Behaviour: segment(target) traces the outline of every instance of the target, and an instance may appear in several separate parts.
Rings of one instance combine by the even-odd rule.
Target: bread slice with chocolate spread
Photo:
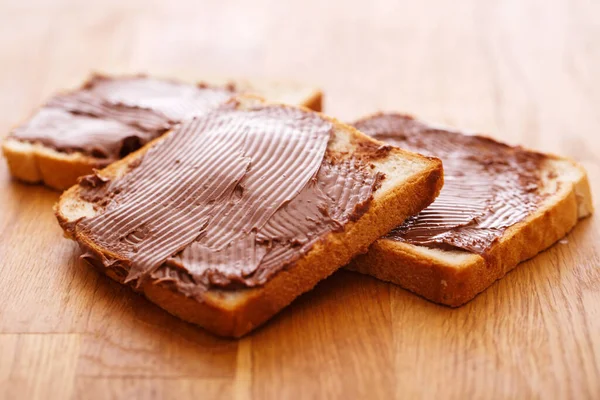
[[[67,237],[77,241],[83,251],[82,258],[110,277],[133,288],[170,313],[222,336],[239,337],[251,331],[367,248],[375,240],[430,204],[438,194],[443,184],[442,165],[440,159],[423,156],[381,143],[334,119],[304,108],[265,102],[253,96],[238,96],[217,109],[183,123],[139,150],[83,179],[63,194],[55,207],[57,218]]]
[[[320,111],[322,95],[319,90],[292,83],[258,81],[254,84],[246,80],[228,82],[221,80],[214,84],[182,82],[139,75],[125,75],[115,76],[93,75],[82,87],[56,95],[33,114],[29,120],[14,128],[1,144],[12,177],[30,183],[41,183],[53,189],[63,190],[75,184],[78,177],[91,173],[93,169],[101,168],[139,148],[149,141],[163,134],[175,124],[192,114],[206,111],[222,103],[237,93],[255,93],[271,100],[301,105]]]
[[[424,154],[440,157],[444,162],[445,184],[440,195],[432,205],[373,244],[367,253],[354,259],[349,268],[399,285],[432,301],[455,307],[466,303],[514,268],[517,264],[534,256],[564,237],[580,220],[593,212],[592,198],[586,172],[580,165],[568,159],[510,146],[482,136],[467,135],[433,127],[401,114],[378,114],[353,123],[360,131],[382,141]]]

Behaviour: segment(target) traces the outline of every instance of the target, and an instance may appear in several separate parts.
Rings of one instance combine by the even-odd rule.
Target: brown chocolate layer
[[[507,228],[525,219],[539,204],[543,197],[539,192],[541,167],[547,156],[517,147],[512,147],[481,136],[472,136],[434,128],[407,116],[396,114],[381,114],[358,121],[353,125],[361,131],[378,139],[409,150],[441,158],[444,164],[445,183],[440,195],[432,205],[388,234],[386,238],[423,246],[462,249],[483,255]]]
[[[82,197],[96,203],[99,212],[95,217],[81,220],[67,227],[73,233],[80,232],[105,249],[128,261],[126,282],[150,278],[171,282],[180,291],[191,296],[199,296],[209,287],[251,287],[263,284],[279,271],[293,264],[329,232],[339,230],[366,211],[381,177],[364,161],[344,155],[337,157],[326,152],[333,128],[332,123],[315,113],[284,106],[260,105],[244,110],[234,101],[216,110],[182,123],[145,154],[138,165],[133,165],[129,173],[113,181],[91,177],[82,181]],[[87,250],[86,257],[94,257],[107,266],[115,263]]]
[[[29,142],[38,142],[62,152],[79,152],[96,158],[105,159],[107,164],[139,148],[151,140],[163,134],[183,119],[209,111],[228,100],[233,94],[233,88],[199,86],[141,76],[121,77],[110,77],[95,75],[81,88],[72,92],[56,95],[28,121],[11,132],[11,138]]]
[[[43,107],[24,125],[16,128],[11,132],[11,137],[28,142],[37,142],[49,147],[68,153],[77,151],[105,161],[104,166],[118,158],[136,149],[154,137],[152,133],[131,125],[125,124],[116,120],[98,118],[85,115],[74,114],[59,108]]]

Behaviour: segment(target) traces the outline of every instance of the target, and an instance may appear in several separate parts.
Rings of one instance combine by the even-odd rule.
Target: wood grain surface
[[[515,270],[469,304],[456,310],[434,305],[395,286],[349,272],[339,272],[302,297],[257,332],[239,341],[219,339],[180,321],[82,264],[75,244],[63,238],[51,210],[59,194],[43,188],[12,182],[2,161],[0,175],[0,399],[209,398],[240,399],[335,398],[493,398],[600,399],[600,223],[597,216],[582,222],[565,240]],[[588,0],[355,1],[351,0],[155,1],[0,0],[0,129],[6,133],[54,91],[83,79],[90,70],[120,69],[172,74],[185,70],[195,74],[283,78],[320,85],[326,91],[326,111],[347,121],[380,109],[410,112],[425,119],[488,133],[496,138],[575,158],[587,167],[596,197],[600,197],[600,1]]]

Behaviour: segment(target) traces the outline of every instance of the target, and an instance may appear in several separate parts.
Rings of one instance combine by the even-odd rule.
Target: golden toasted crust
[[[522,262],[545,250],[568,233],[577,223],[579,219],[589,216],[593,212],[592,199],[587,174],[583,168],[572,162],[568,162],[573,172],[579,172],[579,177],[576,181],[562,184],[570,186],[562,188],[557,196],[551,197],[539,210],[524,221],[508,229],[498,242],[494,244],[486,259],[473,253],[457,251],[451,252],[421,247],[388,239],[380,239],[372,245],[367,253],[354,259],[348,268],[401,286],[432,301],[454,307],[460,306],[469,301]]]
[[[2,144],[2,150],[8,164],[10,173],[14,178],[28,183],[43,184],[53,189],[62,191],[75,184],[78,177],[92,173],[93,169],[106,165],[102,160],[79,153],[68,153],[60,152],[40,144],[32,144],[21,142],[7,137]],[[312,89],[302,95],[306,97],[298,99],[300,105],[316,111],[321,111],[322,105],[322,92],[317,89]],[[284,91],[285,86],[279,86],[275,89],[263,84],[261,90],[264,96],[269,98],[270,91],[274,91],[273,96],[287,95]],[[245,88],[251,88],[252,83],[245,83]]]
[[[300,105],[305,107],[311,110],[319,112],[323,111],[322,102],[323,104],[323,95],[321,91],[320,90],[316,90],[302,103],[298,105]]]
[[[300,294],[309,290],[320,281],[348,262],[355,255],[365,251],[372,242],[411,215],[418,212],[430,204],[440,192],[443,182],[443,173],[441,161],[394,148],[382,159],[378,161],[380,166],[395,160],[414,160],[415,166],[406,179],[397,182],[383,191],[379,189],[367,212],[359,219],[346,225],[344,231],[332,233],[319,242],[302,258],[294,266],[279,272],[262,287],[230,291],[210,289],[201,302],[173,290],[165,283],[150,280],[137,289],[154,303],[185,320],[197,324],[218,335],[239,337],[260,325],[288,304]],[[326,117],[335,123],[335,130],[342,131],[361,151],[374,151],[382,144],[333,119]],[[55,207],[56,216],[63,227],[69,220],[67,209],[78,202],[78,186],[74,186],[63,194]],[[142,155],[155,143],[163,139],[159,138],[152,143],[101,171],[102,176],[113,176],[124,169],[132,161]],[[77,237],[72,238],[94,251],[113,258],[120,258],[99,246],[81,233],[76,233]],[[104,273],[119,282],[123,282],[122,275],[102,265],[94,265]],[[387,177],[388,182],[393,181],[393,177]]]
[[[104,165],[101,160],[78,153],[63,153],[42,145],[20,142],[9,138],[4,140],[2,146],[3,154],[7,161],[11,175],[15,178],[28,183],[42,183],[51,188],[62,191],[76,183],[78,177],[89,174],[96,168],[100,168]]]

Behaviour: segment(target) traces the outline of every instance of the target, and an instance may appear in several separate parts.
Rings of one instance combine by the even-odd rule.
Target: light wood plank
[[[63,399],[70,398],[73,389],[79,351],[80,339],[79,334],[28,334],[24,335],[6,334],[0,334],[0,382],[0,397],[8,399],[45,399],[50,398]]]
[[[77,378],[73,399],[103,400],[136,399],[227,399],[231,399],[231,381],[226,379],[148,379],[116,378]]]
[[[235,371],[237,348],[237,342],[212,336],[201,329],[176,318],[151,303],[141,296],[101,275],[95,290],[94,304],[91,309],[87,330],[89,334],[83,339],[78,374],[87,377],[121,377],[142,378],[151,377],[182,378],[186,377],[199,378],[233,378]]]
[[[3,256],[2,274],[0,272],[0,285],[3,289],[0,293],[0,333],[33,332],[80,332],[84,330],[93,298],[96,277],[86,268],[80,268],[77,260],[79,254],[76,248],[62,239],[62,232],[52,212],[52,206],[58,197],[57,193],[42,188],[15,183],[11,184],[5,179],[4,187],[8,187],[3,198],[3,212],[0,218],[0,252]],[[3,163],[0,169],[6,177],[6,167]]]
[[[267,325],[252,336],[252,349],[253,399],[279,398],[389,398],[393,396],[395,385],[388,285],[352,272],[340,271],[327,280],[321,283],[311,292],[303,296]],[[286,331],[286,338],[281,337],[281,331]]]

